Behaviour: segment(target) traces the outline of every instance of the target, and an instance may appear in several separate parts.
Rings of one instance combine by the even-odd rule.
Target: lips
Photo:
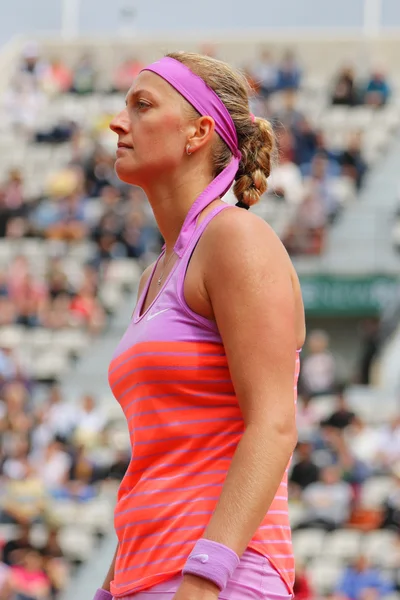
[[[132,149],[134,148],[130,145],[123,142],[119,142],[118,144],[118,148],[123,148]]]

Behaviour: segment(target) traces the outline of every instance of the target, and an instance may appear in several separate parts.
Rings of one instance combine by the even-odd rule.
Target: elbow
[[[297,445],[298,439],[298,433],[296,423],[288,423],[276,429],[276,434],[281,443],[283,447],[287,449],[288,455],[290,457],[294,451]]]
[[[298,432],[295,417],[290,417],[286,416],[281,418],[275,418],[273,421],[269,420],[260,427],[260,422],[252,428],[254,434],[258,431],[260,437],[265,441],[273,439],[276,446],[290,458],[297,445],[298,439]]]

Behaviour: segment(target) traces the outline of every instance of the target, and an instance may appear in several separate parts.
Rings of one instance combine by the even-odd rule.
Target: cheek
[[[148,151],[153,160],[163,158],[167,161],[173,161],[177,156],[181,157],[184,144],[183,134],[180,128],[180,123],[174,115],[164,115],[156,124],[149,129],[147,139],[143,139],[148,146]]]

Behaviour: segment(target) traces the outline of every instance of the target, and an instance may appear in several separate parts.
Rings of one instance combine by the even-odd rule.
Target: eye
[[[140,110],[144,110],[150,108],[150,104],[148,102],[139,99],[136,103],[136,107]]]

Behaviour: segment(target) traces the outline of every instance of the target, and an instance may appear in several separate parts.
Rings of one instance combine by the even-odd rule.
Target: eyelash
[[[139,100],[136,102],[136,106],[140,109],[145,109],[150,108],[150,105],[147,103],[141,100]]]

